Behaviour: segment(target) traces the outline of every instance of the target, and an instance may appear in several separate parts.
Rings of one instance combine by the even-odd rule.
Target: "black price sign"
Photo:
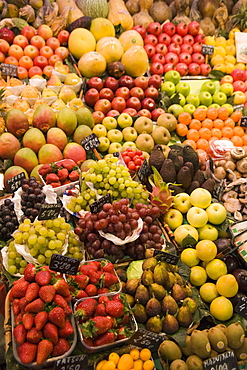
[[[238,301],[237,305],[235,307],[235,312],[236,312],[240,315],[245,319],[247,319],[247,298],[246,296],[242,296]]]
[[[234,105],[234,107],[233,105],[234,111],[238,110],[242,111],[244,108],[244,104],[237,104],[239,105]]]
[[[80,260],[70,257],[65,256],[58,254],[53,254],[51,257],[50,266],[49,266],[51,270],[57,271],[63,273],[71,275],[76,275],[78,271],[79,263],[80,265]]]
[[[146,159],[145,158],[142,165],[139,169],[137,175],[141,183],[145,183],[145,180],[150,173],[150,169]]]
[[[60,213],[61,209],[61,204],[54,203],[48,204],[49,203],[44,203],[43,205],[42,203],[38,216],[38,220],[45,220],[54,219],[58,217]]]
[[[157,351],[160,345],[165,339],[165,334],[159,333],[161,334],[153,333],[141,328],[138,329],[138,330],[131,338],[128,342],[128,344],[130,344],[141,347],[145,348],[149,348],[152,353]]]
[[[103,196],[99,199],[90,205],[90,209],[91,213],[97,213],[101,211],[104,204],[107,203],[111,203],[111,196],[109,193],[104,196]]]
[[[160,256],[162,260],[163,260],[168,263],[173,265],[177,265],[177,264],[179,260],[179,256],[166,252],[159,250],[155,250],[154,252],[154,256]]]
[[[203,44],[202,47],[202,54],[207,55],[213,55],[214,53],[214,46],[210,45]]]
[[[0,67],[1,69],[1,74],[5,76],[8,76],[17,77],[18,73],[17,75],[17,66],[10,64],[2,63]]]
[[[238,365],[237,360],[233,351],[228,351],[226,352],[218,355],[214,357],[208,359],[203,362],[204,368],[206,370],[239,370],[239,366]]]
[[[119,157],[119,152],[114,152],[113,155],[115,157]]]
[[[100,143],[97,137],[93,132],[92,134],[88,136],[81,141],[81,144],[83,147],[87,152],[92,151],[97,148],[100,144]]]
[[[73,356],[67,357],[57,360],[54,366],[54,370],[87,370],[88,368],[88,359],[87,355],[81,355],[77,356]]]
[[[242,116],[241,119],[240,126],[243,127],[247,127],[247,116]]]
[[[7,186],[9,191],[13,193],[20,187],[21,187],[22,182],[22,178],[23,179],[26,177],[24,172],[22,172],[7,180]]]

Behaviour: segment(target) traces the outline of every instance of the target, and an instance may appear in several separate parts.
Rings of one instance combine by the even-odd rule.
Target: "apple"
[[[9,47],[8,54],[9,56],[13,56],[14,57],[18,60],[24,55],[23,49],[18,45],[13,44]]]
[[[168,51],[168,49],[166,45],[161,43],[158,43],[155,48],[157,54],[158,53],[159,53],[163,55],[166,55]]]
[[[234,81],[233,84],[234,91],[240,91],[244,92],[246,91],[246,87],[245,82],[241,81]]]
[[[117,129],[112,129],[107,132],[107,136],[110,141],[110,142],[114,142],[119,143],[123,140],[123,135],[121,131]]]
[[[109,99],[107,100],[112,101],[114,97],[114,92],[109,88],[104,88],[100,90],[99,94],[99,98],[102,99]]]
[[[121,113],[117,119],[118,126],[121,128],[124,128],[132,126],[133,122],[133,120],[131,116],[129,114],[125,113]]]
[[[112,107],[111,102],[107,99],[99,99],[99,101],[98,99],[94,105],[94,110],[98,110],[102,111],[105,115],[110,111]],[[114,107],[113,109],[115,109]]]
[[[181,212],[179,210],[170,208],[165,214],[163,219],[166,224],[168,225],[171,230],[174,230],[183,224],[183,216]]]
[[[137,111],[141,109],[141,104],[140,100],[136,97],[130,97],[126,102],[127,109],[128,108],[133,108]]]
[[[178,210],[183,213],[187,213],[191,206],[190,199],[190,198],[189,194],[185,193],[180,193],[174,196],[173,199],[173,208],[177,209]]]
[[[117,121],[114,117],[110,116],[106,116],[108,117],[104,117],[102,121],[103,126],[107,129],[107,131],[111,130],[112,129],[116,129],[117,127]]]
[[[106,152],[109,148],[110,144],[110,140],[106,137],[105,137],[101,136],[103,137],[98,137],[100,143],[98,147],[97,146],[97,150],[99,150],[101,152]]]
[[[181,51],[181,49],[179,45],[174,43],[171,43],[168,47],[168,52],[174,53],[179,56],[179,55]]]
[[[130,141],[135,142],[135,139],[136,141],[138,135],[136,130],[132,127],[127,127],[125,128],[124,128],[122,132],[124,141]]]
[[[136,25],[132,28],[135,30],[141,35],[143,39],[145,38],[146,34],[147,31],[145,27],[140,25]]]
[[[42,37],[38,35],[34,35],[30,40],[30,44],[38,48],[39,49],[44,46],[45,46],[45,41]]]
[[[0,39],[0,50],[3,54],[7,54],[8,51],[10,46],[8,42],[6,40],[2,39]]]
[[[125,100],[129,99],[130,95],[130,89],[126,87],[122,86],[123,87],[120,87],[116,90],[115,95],[117,97],[121,97]]]
[[[206,211],[208,215],[208,220],[211,224],[218,225],[224,222],[227,216],[226,210],[224,206],[222,204],[215,202],[216,203],[211,203],[206,209]]]
[[[151,112],[149,110],[145,109],[141,109],[141,110],[137,112],[140,116],[146,117],[150,119],[152,118]]]
[[[212,108],[219,109],[220,107],[220,105],[215,103],[212,104],[208,107],[214,107]]]
[[[60,47],[60,43],[58,39],[55,37],[51,37],[46,40],[46,45],[52,48],[52,50],[56,51],[55,50],[59,47]],[[80,41],[79,38],[78,41]]]
[[[43,46],[40,50],[39,52],[40,56],[43,56],[47,58],[48,60],[53,54],[53,50],[48,46]]]
[[[58,36],[57,37],[60,43],[60,45],[67,46],[68,42],[68,41],[70,34],[67,30],[61,30],[58,34]]]
[[[185,106],[184,104],[183,111],[189,113],[191,115],[193,115],[194,110],[195,112],[196,107],[192,104],[186,104]]]
[[[13,40],[13,44],[19,45],[23,50],[27,45],[29,45],[28,39],[23,35],[20,34],[20,35],[15,36]]]
[[[111,105],[113,110],[114,109],[115,109],[121,113],[126,107],[126,102],[124,98],[120,96],[113,98]]]
[[[144,44],[150,44],[154,46],[154,47],[158,44],[158,40],[156,36],[151,34],[147,34],[144,39]]]
[[[29,40],[35,35],[36,35],[37,32],[35,28],[31,26],[27,25],[29,26],[24,26],[21,30],[21,34],[27,38]]]
[[[177,64],[175,68],[175,70],[179,72],[180,74],[180,76],[186,76],[188,74],[189,68],[188,70],[188,65],[184,63],[181,63],[181,62]]]
[[[175,34],[176,30],[176,26],[171,22],[167,22],[165,23],[164,23],[162,28],[162,32],[166,33],[170,36],[173,36]]]
[[[183,42],[184,44],[188,44],[192,46],[195,42],[194,43],[194,39],[192,35],[188,34],[183,37]]]
[[[168,63],[173,63],[171,64],[175,65],[179,62],[178,55],[172,52],[168,52],[165,57],[165,62]]]
[[[43,73],[41,68],[37,66],[34,66],[30,68],[28,72],[28,74],[29,78],[33,77],[34,75],[38,75],[42,76]]]
[[[136,109],[132,108],[125,108],[122,112],[122,113],[126,113],[132,117],[134,117],[138,114],[137,113]]]
[[[177,85],[180,81],[180,76],[178,72],[176,71],[170,71],[166,72],[164,76],[164,80],[167,81],[171,82],[175,85]]]
[[[177,93],[181,93],[183,96],[187,97],[190,93],[190,86],[187,82],[181,81],[176,85],[176,91]]]
[[[115,78],[110,76],[106,78],[104,83],[104,87],[107,88],[111,89],[114,93],[116,91],[119,86],[118,80]]]
[[[202,104],[208,107],[208,106],[212,104],[212,96],[209,92],[203,91],[205,92],[200,92],[198,96],[199,96],[200,102]]]
[[[210,224],[206,224],[206,225],[198,229],[199,239],[200,240],[209,240],[214,241],[218,239],[218,231],[214,226]]]
[[[147,97],[148,98],[144,98],[141,103],[141,108],[144,109],[148,109],[150,112],[155,109],[156,105],[155,101],[151,98]]]
[[[162,79],[160,75],[157,75],[156,74],[152,75],[150,78],[149,76],[148,82],[148,86],[152,86],[156,88],[157,89],[159,89],[160,88],[162,83]]]
[[[145,117],[138,117],[134,123],[134,127],[136,130],[138,134],[142,134],[144,132],[148,133],[146,134],[151,134],[153,130],[153,123],[151,119],[147,117],[143,116]]]
[[[180,36],[182,35],[174,34],[171,39],[171,43],[174,43],[178,45],[182,45],[183,41],[183,38]]]
[[[101,137],[106,137],[107,132],[106,127],[102,124],[97,124],[93,127],[92,131],[98,138]]]
[[[225,84],[221,84],[220,87],[219,91],[225,93],[228,97],[232,95],[234,90],[233,85],[229,83],[223,83]]]
[[[177,242],[179,246],[182,246],[183,241],[185,238],[190,236],[194,238],[196,242],[198,241],[198,237],[199,237],[197,229],[190,225],[184,224],[175,229],[174,234],[175,241]]]
[[[207,190],[203,188],[198,188],[194,190],[193,190],[190,195],[190,201],[193,206],[205,209],[211,204],[212,198],[211,193]]]
[[[212,81],[206,81],[208,82],[204,82],[201,87],[200,91],[203,92],[205,91],[208,92],[213,95],[216,91],[216,84]]]
[[[208,216],[207,212],[203,209],[198,207],[191,207],[188,211],[186,216],[187,218],[187,220],[191,226],[198,228],[202,227],[206,225],[208,221]]]
[[[110,116],[111,117],[116,117],[120,115],[120,114],[121,113],[116,110],[112,110],[111,108],[111,110],[107,112],[106,117]]]
[[[119,81],[119,85],[120,87],[124,86],[122,87],[127,87],[129,89],[133,88],[135,85],[134,79],[130,76],[126,75],[124,75],[120,77]]]
[[[95,124],[101,123],[103,120],[105,116],[103,113],[104,112],[98,111],[94,111],[92,114],[94,121]]]
[[[99,94],[98,90],[94,88],[90,88],[86,93],[85,92],[84,99],[87,105],[91,106],[91,107],[95,105],[95,104],[99,99]]]
[[[157,89],[155,87],[151,86],[152,87],[148,87],[145,91],[145,97],[149,97],[156,101],[158,100],[159,93]]]
[[[19,60],[19,66],[24,68],[28,70],[33,66],[33,62],[31,58],[27,56],[23,55],[25,56],[22,56]]]
[[[56,48],[55,51],[55,55],[57,55],[63,60],[67,58],[69,54],[68,48],[63,46],[60,46]]]
[[[207,76],[211,71],[212,70],[210,65],[206,63],[204,63],[200,65],[200,74],[203,76]]]
[[[151,117],[153,121],[157,121],[158,117],[162,114],[165,113],[165,110],[161,108],[155,108],[151,113]]]
[[[193,47],[189,44],[182,44],[180,47],[181,54],[182,53],[192,54],[193,52]]]
[[[18,77],[20,80],[28,78],[28,72],[24,67],[18,66],[17,69],[17,73]]]
[[[143,89],[140,87],[136,87],[138,86],[134,87],[130,90],[130,95],[133,97],[135,97],[139,99],[140,100],[142,100],[144,97],[145,96],[144,93]],[[146,81],[147,83],[148,86],[148,80]]]
[[[189,23],[188,28],[188,33],[193,36],[199,35],[198,34],[200,30],[200,23],[196,21],[193,21]]]
[[[226,103],[227,102],[227,98],[226,94],[225,94],[222,92],[215,92],[213,95],[213,102],[220,105],[220,106]]]
[[[196,53],[192,54],[192,61],[193,63],[197,63],[199,65],[203,64],[205,61],[205,56],[204,58],[203,54],[199,53]]]
[[[151,64],[150,67],[150,74],[154,74],[163,75],[164,71],[163,64],[159,62],[155,62]]]
[[[99,91],[104,88],[104,83],[102,79],[98,77],[91,77],[88,81],[88,87],[91,88],[97,89]]]
[[[38,27],[37,34],[40,36],[45,40],[46,40],[53,36],[53,32],[51,28],[47,25],[43,24],[42,25]]]
[[[222,78],[220,82],[220,84],[228,83],[232,84],[233,82],[233,77],[230,75],[226,75],[223,77]]]
[[[40,55],[38,56],[33,60],[33,64],[36,66],[40,67],[43,70],[48,64],[47,58],[46,58],[43,56]]]
[[[185,105],[186,101],[185,97],[180,93],[178,93],[179,97],[179,105],[181,105],[183,107]],[[171,96],[171,99],[175,97],[173,96],[177,95],[175,94]]]
[[[13,56],[9,56],[5,58],[4,62],[7,64],[11,64],[17,66],[19,65],[19,63],[17,59]]]
[[[200,104],[200,100],[198,95],[194,94],[189,94],[186,98],[187,105],[188,104],[192,104],[196,107],[198,107]]]
[[[25,47],[24,51],[24,55],[28,56],[32,59],[36,58],[39,54],[39,50],[34,46],[33,45],[29,45]]]
[[[180,114],[184,112],[184,110],[182,106],[178,104],[174,104],[170,105],[168,109],[168,113],[171,113],[177,118],[179,115]]]
[[[236,69],[233,70],[230,75],[232,76],[233,80],[233,81],[242,80],[240,81],[245,81],[245,71],[244,71],[241,69],[236,68]]]
[[[184,22],[180,22],[176,27],[176,31],[178,35],[183,36],[185,36],[188,32],[188,25]]]
[[[108,149],[108,153],[111,154],[112,154],[119,151],[121,148],[122,147],[120,143],[116,142],[112,143],[111,143]]]
[[[0,61],[1,63],[4,62],[5,58],[5,56],[1,51],[0,54]]]
[[[234,110],[234,109],[232,105],[227,103],[225,104],[223,104],[222,107],[226,107],[228,109],[229,113],[230,116],[233,112]]]
[[[136,77],[134,81],[135,85],[136,86],[130,90],[132,90],[136,88],[140,88],[144,91],[148,86],[148,82],[149,82],[148,78],[144,76],[139,76],[137,77]],[[134,95],[130,94],[133,96],[136,96]]]
[[[165,62],[165,57],[164,55],[160,53],[156,53],[151,59],[151,63],[160,62],[158,63],[164,64]]]
[[[244,104],[246,102],[246,98],[245,93],[244,93],[241,91],[237,91],[233,93],[233,98],[234,96],[233,103],[235,105]]]
[[[189,72],[188,70],[189,75],[194,76],[196,76],[200,74],[200,68],[199,64],[195,63],[191,62],[193,63],[190,63],[188,67],[189,67]]]
[[[147,32],[154,35],[158,37],[160,34],[162,30],[160,23],[156,22],[153,22],[149,23],[149,24],[147,28]]]
[[[155,55],[156,51],[156,49],[154,45],[150,44],[146,44],[145,46],[144,44],[144,48],[146,52],[149,59],[153,58],[151,57]]]
[[[192,50],[193,48],[193,53],[201,53],[202,49],[202,43],[198,42],[197,42],[193,45]]]

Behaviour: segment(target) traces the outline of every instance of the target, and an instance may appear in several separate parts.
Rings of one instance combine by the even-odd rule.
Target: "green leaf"
[[[180,327],[178,331],[175,333],[171,335],[170,333],[169,336],[169,337],[173,338],[177,343],[178,344],[182,347],[185,347],[185,342],[188,328]]]
[[[232,96],[228,97],[227,102],[229,104],[233,105],[234,98],[233,94]]]
[[[214,79],[221,80],[221,78],[225,76],[225,73],[219,70],[213,70],[209,73],[208,78]]]
[[[28,26],[28,24],[24,19],[18,18],[12,18],[12,20],[16,27],[20,29],[21,30],[26,26]]]
[[[227,31],[222,29],[221,28],[218,34],[218,36],[221,36],[226,38],[227,39],[228,39],[228,35],[229,35]]]
[[[189,281],[190,271],[190,267],[189,267],[180,260],[179,261],[177,265],[178,265],[178,272],[179,274],[185,282]]]
[[[119,25],[114,25],[115,31],[115,37],[119,38],[118,37],[124,32],[124,30],[121,23],[117,24]]]
[[[189,233],[183,240],[181,244],[181,246],[182,248],[190,246],[194,246],[197,242]]]
[[[142,263],[143,265],[144,260],[139,260],[131,262],[127,270],[127,279],[129,280],[135,278],[140,279],[143,272],[142,267]]]
[[[171,98],[170,99],[170,103],[173,104],[180,104],[181,97],[180,99],[179,93],[177,93]]]
[[[227,217],[226,220],[222,223],[219,225],[214,225],[215,227],[218,231],[222,231],[226,232],[228,230],[230,222],[229,221]]]

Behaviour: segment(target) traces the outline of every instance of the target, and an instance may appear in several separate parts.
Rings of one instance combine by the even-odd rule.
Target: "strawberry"
[[[70,346],[67,340],[63,338],[59,338],[58,342],[55,346],[54,344],[52,355],[53,357],[60,356],[64,354],[69,351],[70,347]]]
[[[69,296],[70,294],[68,283],[62,278],[63,279],[58,279],[53,285],[56,291],[56,293],[61,295],[65,297],[65,296]]]
[[[76,163],[71,159],[64,159],[56,163],[59,166],[61,166],[67,169],[69,172],[72,171],[73,168],[76,167]]]
[[[93,270],[94,268],[94,271],[99,271],[101,267],[101,262],[99,261],[89,261],[88,264]]]
[[[22,345],[25,342],[26,338],[26,334],[27,332],[23,324],[19,324],[14,328],[13,333],[15,340],[18,345]]]
[[[103,269],[104,272],[108,272],[109,273],[114,274],[114,266],[111,262],[103,261],[105,260],[101,261],[101,265]]]
[[[53,344],[56,344],[58,341],[58,330],[57,326],[49,322],[46,324],[43,329],[43,337],[52,341]]]
[[[122,326],[118,329],[117,334],[117,340],[125,339],[131,337],[129,336],[133,335],[134,331],[127,327],[123,326]]]
[[[115,275],[108,272],[105,272],[104,275],[104,286],[109,287],[114,284],[118,283],[118,277]]]
[[[25,312],[25,308],[27,304],[26,298],[24,297],[20,299],[19,302],[20,311],[23,313]]]
[[[112,300],[106,303],[106,311],[108,315],[110,315],[115,318],[118,318],[124,315],[124,307],[123,303],[117,300],[116,301]]]
[[[48,184],[50,185],[54,188],[60,187],[62,185],[60,181],[55,181],[57,182],[54,181]]]
[[[25,297],[26,292],[28,285],[29,287],[29,282],[24,280],[21,280],[14,285],[13,286],[11,289],[10,295],[10,299],[11,301],[15,298],[20,298]]]
[[[91,317],[93,315],[97,302],[96,300],[92,298],[87,298],[89,299],[84,300],[78,304],[75,315],[77,317],[79,317],[83,319],[87,319]]]
[[[35,265],[31,263],[29,263],[25,268],[24,272],[24,276],[25,280],[31,282],[35,281],[35,277],[36,269]]]
[[[107,316],[106,309],[105,310],[105,305],[102,303],[101,303],[97,305],[95,311],[95,316]]]
[[[30,330],[33,327],[34,323],[34,317],[32,313],[25,313],[23,316],[23,317],[22,321],[24,326],[26,330]]]
[[[62,181],[66,180],[69,174],[69,171],[65,168],[61,168],[63,169],[59,169],[57,173],[57,175],[60,181]]]
[[[123,325],[125,325],[129,323],[130,319],[130,317],[129,313],[125,314],[124,313],[123,317],[122,317],[117,320],[118,322],[118,324]]]
[[[74,329],[70,321],[68,320],[66,320],[65,323],[65,327],[63,329],[59,328],[58,329],[58,336],[64,338],[68,337],[74,333]]]
[[[45,311],[40,311],[42,312],[38,312],[35,316],[34,319],[34,323],[36,327],[37,330],[41,330],[45,325],[48,321],[48,313]]]
[[[19,299],[14,299],[12,302],[12,308],[14,315],[17,315],[20,311],[19,303]]]
[[[26,340],[31,343],[38,344],[40,341],[42,337],[42,332],[41,330],[37,330],[37,328],[33,327],[27,332]]]
[[[35,276],[35,280],[40,286],[44,286],[49,284],[51,280],[52,276],[51,272],[46,270],[41,270],[37,272]]]
[[[100,346],[105,345],[111,343],[113,343],[115,340],[115,334],[112,332],[108,332],[104,334],[99,336],[94,342],[96,346]]]
[[[79,274],[74,276],[74,280],[77,284],[80,287],[78,288],[84,289],[87,285],[89,281],[89,277],[83,274]]]
[[[53,345],[50,340],[45,339],[40,342],[39,343],[37,349],[37,356],[36,361],[38,366],[39,365],[46,361],[46,360],[51,354],[53,350]]]
[[[39,285],[35,282],[31,282],[27,288],[25,296],[27,303],[28,303],[34,300],[38,297],[39,293],[39,289],[40,289]]]
[[[69,295],[65,296],[63,296],[63,297],[67,303],[71,302],[72,298],[71,292]]]
[[[55,286],[49,285],[45,286],[42,286],[39,291],[39,296],[43,301],[48,303],[52,301],[55,295],[56,291],[54,287]]]
[[[41,176],[44,177],[48,174],[52,172],[53,170],[52,166],[50,165],[52,164],[43,164],[42,167],[40,167],[38,171]]]
[[[53,182],[57,182],[59,181],[59,177],[54,173],[51,173],[47,174],[47,175],[45,179],[46,180],[46,184],[49,184]]]
[[[109,289],[105,287],[101,287],[103,288],[99,288],[97,291],[97,295],[104,294],[105,294],[109,293]]]
[[[96,285],[99,281],[101,277],[102,273],[99,271],[90,271],[88,274],[90,283],[93,284],[95,284]]]
[[[37,350],[37,345],[27,342],[26,342],[17,348],[17,352],[20,359],[23,364],[27,364],[35,361]]]
[[[76,290],[74,294],[74,297],[77,299],[85,298],[88,297],[87,293],[83,290]]]
[[[52,309],[49,314],[49,321],[54,324],[61,328],[64,328],[65,326],[65,313],[62,307],[56,307]]]
[[[55,294],[54,299],[53,297],[53,302],[58,306],[63,308],[64,311],[66,316],[71,314],[72,312],[72,310],[68,304],[62,296],[58,294]]]
[[[83,274],[88,275],[88,273],[92,271],[93,269],[93,271],[97,271],[97,266],[94,267],[94,268],[87,264],[84,264],[79,267],[79,271]]]
[[[69,178],[72,182],[77,181],[78,181],[80,176],[78,171],[77,170],[73,170],[71,173],[70,171]]]
[[[94,338],[109,331],[113,326],[113,321],[111,317],[107,316],[95,316],[94,318],[90,319],[81,325],[81,327],[82,335],[87,338],[90,337],[90,338]]]
[[[98,298],[98,303],[106,303],[110,301],[109,297],[107,296],[102,296]]]
[[[39,298],[37,298],[37,299],[33,301],[26,305],[25,310],[25,312],[30,312],[37,313],[44,310],[45,305],[44,301]]]
[[[20,313],[14,317],[14,323],[16,326],[22,323],[22,319],[23,317],[22,313]]]
[[[90,297],[98,295],[97,294],[97,288],[96,286],[92,284],[88,284],[85,289],[85,291]]]
[[[91,347],[95,346],[94,343],[94,341],[90,338],[85,338],[84,336],[83,340],[85,344]]]

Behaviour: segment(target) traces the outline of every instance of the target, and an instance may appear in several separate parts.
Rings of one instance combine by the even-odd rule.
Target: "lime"
[[[230,298],[236,295],[238,291],[238,284],[236,278],[231,274],[227,274],[220,277],[219,278],[216,283],[216,288],[220,295]]]
[[[191,267],[195,266],[199,264],[200,260],[198,257],[197,251],[193,248],[187,248],[183,250],[180,257],[181,257],[181,261],[188,266]]]
[[[210,261],[214,259],[217,253],[217,248],[214,242],[210,240],[202,240],[197,243],[196,248],[197,254],[199,259],[200,259],[203,261]]]
[[[206,270],[207,274],[211,279],[216,280],[221,276],[226,275],[227,273],[227,267],[225,263],[222,260],[218,259],[212,259],[206,266]]]
[[[206,272],[204,268],[200,266],[195,266],[191,268],[190,276],[190,280],[191,284],[196,286],[200,286],[205,283],[207,279],[207,275]]]
[[[232,317],[233,313],[233,307],[231,302],[228,298],[221,296],[219,296],[212,301],[210,305],[210,312],[214,317],[215,318],[221,321],[225,321],[230,319]]]
[[[204,283],[200,288],[199,292],[201,297],[205,302],[209,303],[213,301],[219,295],[217,289],[216,290],[216,285],[212,283]]]

